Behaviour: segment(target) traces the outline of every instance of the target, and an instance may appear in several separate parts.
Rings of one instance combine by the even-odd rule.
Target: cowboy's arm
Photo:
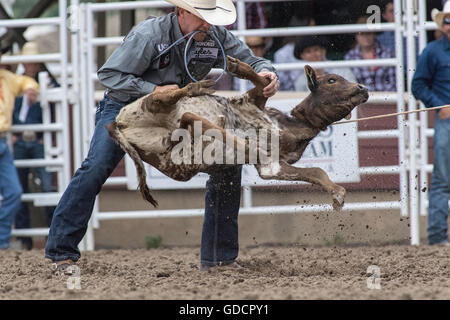
[[[417,68],[412,81],[412,92],[416,99],[420,100],[424,103],[426,107],[434,107],[439,106],[445,104],[440,97],[433,92],[432,88],[432,84],[436,70],[437,65],[433,56],[428,48],[425,48],[418,60]]]
[[[154,51],[147,37],[137,32],[132,32],[112,54],[103,66],[98,70],[98,78],[103,86],[114,91],[119,91],[124,94],[134,97],[140,97],[152,92],[157,85],[146,81],[141,78],[142,74],[147,70],[150,65]]]

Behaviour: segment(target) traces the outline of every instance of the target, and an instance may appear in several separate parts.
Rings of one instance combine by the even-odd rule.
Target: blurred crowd
[[[375,32],[359,32],[355,34],[312,35],[281,37],[247,37],[246,42],[255,55],[266,58],[276,63],[315,62],[337,60],[386,59],[395,57],[395,36],[394,31]],[[362,1],[356,5],[349,6],[349,1],[296,1],[279,3],[267,2],[254,2],[246,4],[246,29],[329,25],[371,23],[370,16],[365,12],[369,3]],[[365,85],[371,91],[396,91],[396,85],[395,66],[373,66],[371,67],[331,68],[318,69],[318,74],[336,73],[351,81],[355,81]],[[303,69],[284,71],[278,71],[281,91],[308,91]],[[394,23],[394,5],[392,0],[377,1],[381,14],[381,22]],[[225,90],[239,90],[239,80],[223,77],[218,84],[218,89]],[[430,41],[438,39],[443,35],[439,29],[427,35]],[[228,29],[237,29],[236,23]],[[407,64],[405,52],[403,61]],[[252,85],[247,82],[245,89]],[[435,5],[439,8],[440,1]]]

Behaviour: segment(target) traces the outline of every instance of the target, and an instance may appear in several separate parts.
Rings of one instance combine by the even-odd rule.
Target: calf
[[[290,165],[299,160],[308,144],[321,130],[325,130],[327,126],[350,115],[353,108],[367,101],[369,92],[364,86],[350,82],[335,74],[317,76],[313,68],[305,65],[305,72],[311,93],[287,115],[273,108],[265,108],[266,99],[261,92],[269,80],[260,76],[249,66],[234,58],[227,57],[228,70],[241,78],[250,80],[256,87],[235,98],[226,98],[214,95],[211,88],[216,82],[206,80],[189,84],[184,88],[149,94],[122,108],[115,121],[106,127],[110,135],[132,159],[136,165],[139,182],[139,188],[144,198],[156,207],[158,203],[153,198],[146,183],[146,172],[142,161],[145,161],[169,177],[179,181],[187,181],[200,172],[210,173],[227,165],[241,164],[238,157],[235,153],[231,155],[232,163],[228,160],[225,165],[215,157],[213,162],[199,162],[192,161],[196,154],[188,154],[186,161],[174,161],[174,155],[179,155],[179,146],[173,140],[177,129],[189,129],[189,135],[195,139],[203,139],[207,142],[200,147],[202,152],[217,140],[217,132],[227,139],[224,145],[225,154],[231,150],[246,150],[241,162],[254,164],[261,178],[296,181],[303,181],[318,185],[332,195],[334,209],[339,210],[344,204],[345,189],[333,183],[321,168],[301,168]],[[264,148],[258,140],[254,145],[251,137],[240,135],[227,129],[240,129],[239,133],[263,129],[278,136],[279,148],[276,152],[279,157],[274,157],[273,140]],[[250,155],[256,148],[260,156],[252,163]],[[196,123],[201,126],[200,138],[193,131]]]

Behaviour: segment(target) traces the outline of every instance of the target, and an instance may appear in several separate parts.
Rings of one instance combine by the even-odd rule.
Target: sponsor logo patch
[[[218,54],[219,49],[217,48],[208,47],[196,46],[194,51],[193,54],[193,58],[202,59],[216,59]]]
[[[159,57],[159,64],[158,68],[161,69],[165,68],[166,67],[170,64],[170,49],[169,51],[165,53]],[[157,51],[161,53],[163,51],[168,48],[169,45],[164,43],[160,43],[162,44],[157,44],[156,47]]]
[[[162,69],[166,67],[170,64],[170,52],[167,52],[159,58],[159,69]]]
[[[164,43],[160,43],[162,44],[158,44],[156,45],[158,52],[161,52],[166,49],[169,45]]]

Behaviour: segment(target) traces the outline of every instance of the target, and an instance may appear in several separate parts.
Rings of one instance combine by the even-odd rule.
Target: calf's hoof
[[[345,198],[345,189],[343,188],[337,192],[333,194],[333,209],[336,211],[340,211],[342,208],[344,204]]]
[[[239,60],[230,56],[227,56],[227,68],[229,72],[236,73],[239,67]]]
[[[206,95],[210,94],[214,94],[215,90],[212,88],[215,84],[215,80],[202,80],[200,81],[195,83],[191,83],[187,85],[188,89],[188,95],[191,97]]]

